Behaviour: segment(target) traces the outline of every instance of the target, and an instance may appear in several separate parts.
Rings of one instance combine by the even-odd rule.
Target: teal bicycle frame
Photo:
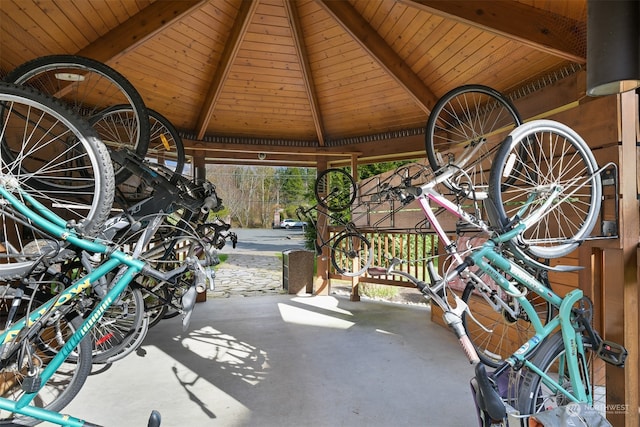
[[[40,374],[43,386],[69,356],[80,342],[97,323],[105,312],[126,288],[133,278],[144,269],[145,263],[121,251],[116,251],[96,241],[85,239],[77,235],[75,231],[67,227],[67,222],[25,193],[19,194],[33,209],[28,207],[3,186],[0,186],[0,196],[9,202],[15,210],[19,212],[39,228],[54,237],[67,242],[85,251],[106,255],[108,259],[102,264],[86,276],[78,280],[58,295],[33,311],[27,319],[21,319],[0,335],[0,354],[16,337],[25,326],[31,326],[46,313],[67,303],[88,288],[99,279],[119,267],[126,266],[126,270],[117,279],[105,296],[63,346]],[[38,393],[24,393],[17,402],[0,396],[0,408],[15,413],[64,426],[77,427],[90,425],[86,421],[30,405]]]
[[[593,404],[593,396],[586,391],[590,389],[590,383],[583,384],[580,373],[587,372],[584,343],[582,335],[573,321],[572,308],[583,296],[583,292],[578,289],[569,292],[564,298],[560,297],[513,261],[502,256],[495,249],[497,244],[506,242],[514,238],[521,232],[525,225],[521,225],[506,233],[486,241],[479,250],[473,252],[469,257],[470,261],[488,275],[508,294],[515,298],[528,316],[536,333],[505,361],[512,366],[525,367],[540,376],[545,385],[555,392],[561,393],[572,402]],[[571,391],[535,366],[526,358],[548,337],[559,327],[561,331],[565,348],[567,351],[560,368],[566,368],[570,377]],[[511,282],[505,278],[501,272],[505,273],[529,290],[540,296],[558,310],[558,314],[543,326],[534,307],[521,291]],[[562,371],[558,373],[560,379],[564,376]],[[589,382],[589,376],[585,374],[585,380]]]
[[[581,333],[577,331],[572,318],[572,308],[583,296],[582,290],[572,290],[563,299],[512,260],[504,257],[495,249],[498,245],[514,239],[544,215],[553,201],[553,193],[558,193],[560,189],[554,188],[551,195],[529,216],[526,222],[521,222],[504,234],[488,239],[478,250],[474,250],[467,259],[468,265],[475,265],[488,276],[514,300],[527,315],[535,331],[534,336],[521,346],[515,353],[504,361],[511,366],[526,367],[539,375],[546,386],[555,392],[561,393],[574,402],[593,404],[593,397],[585,391],[590,389],[590,384],[583,384],[580,378],[580,372],[587,372],[584,345]],[[445,198],[434,189],[436,185],[455,172],[451,168],[432,181],[421,186],[417,200],[425,216],[449,253],[459,265],[466,261],[453,248],[453,244],[440,224],[430,205],[433,202],[464,221],[477,227],[490,236],[490,230],[487,224],[463,211],[458,205]],[[552,335],[559,326],[567,352],[562,363],[567,368],[571,381],[571,391],[532,364],[527,358],[544,339]],[[532,304],[516,286],[501,273],[506,273],[516,281],[548,302],[559,312],[544,326]],[[430,293],[434,294],[441,291],[444,286],[459,275],[472,277],[480,283],[484,283],[476,274],[466,269],[456,269],[432,287]],[[467,308],[463,301],[456,298],[458,306],[454,311],[441,299],[443,310],[461,315]],[[502,309],[512,312],[512,308],[502,301]],[[561,379],[564,372],[558,372]],[[438,303],[438,298],[433,298],[434,302]],[[493,308],[497,307],[488,301]],[[588,374],[584,378],[589,381]],[[407,274],[401,274],[410,279]]]

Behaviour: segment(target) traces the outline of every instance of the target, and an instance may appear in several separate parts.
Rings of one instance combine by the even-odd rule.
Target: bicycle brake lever
[[[189,326],[195,303],[196,303],[197,291],[195,286],[190,286],[181,299],[183,312],[183,321],[182,319],[183,332],[186,332]]]
[[[486,327],[478,320],[473,316],[472,312],[468,309],[468,305],[466,311],[468,317],[477,325],[481,328],[486,332],[489,333],[493,333],[493,330]]]

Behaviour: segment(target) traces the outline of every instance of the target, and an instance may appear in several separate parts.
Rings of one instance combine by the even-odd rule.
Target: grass
[[[383,285],[364,283],[359,283],[359,292],[360,294],[373,299],[390,299],[398,295],[399,291],[398,287],[394,286]]]
[[[217,254],[219,261],[219,263],[214,266],[214,269],[218,268],[221,264],[227,260],[229,255],[227,254]]]

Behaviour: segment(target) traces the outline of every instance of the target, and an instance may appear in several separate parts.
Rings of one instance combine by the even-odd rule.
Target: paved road
[[[243,252],[280,253],[285,250],[294,249],[304,249],[304,235],[302,230],[270,229],[232,229],[238,236],[238,244],[235,250],[230,245],[226,245],[221,252],[229,254]]]
[[[216,268],[215,283],[215,289],[207,291],[207,297],[216,298],[238,296],[252,296],[270,294],[279,294],[284,292],[282,282],[282,260],[278,257],[283,251],[293,249],[304,249],[304,236],[302,230],[268,229],[232,229],[238,236],[238,243],[235,249],[228,243],[219,253],[229,255],[227,259]]]

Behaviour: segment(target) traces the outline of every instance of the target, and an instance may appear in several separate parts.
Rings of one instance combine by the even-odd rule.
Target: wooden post
[[[638,116],[638,108],[636,94],[632,91],[619,95],[619,120],[621,140],[619,163],[620,183],[620,247],[616,249],[604,249],[604,308],[604,338],[623,344],[629,353],[624,369],[607,365],[606,377],[607,403],[606,412],[607,418],[614,426],[637,427],[640,423],[638,411],[640,406],[638,381],[640,377],[639,370],[640,359],[638,354],[639,348],[638,335],[639,327],[638,244],[640,233],[640,219],[637,182],[638,176],[638,153],[636,127]]]
[[[356,276],[351,278],[351,286],[350,301],[360,301],[359,288],[359,278],[360,277]],[[351,159],[351,173],[354,180],[358,181],[358,164],[357,162],[358,158],[358,154],[352,154]],[[354,259],[353,262],[359,265],[360,261],[359,259]],[[357,198],[353,203],[358,203]]]
[[[317,256],[317,276],[314,281],[313,290],[313,295],[329,295],[330,291],[329,266],[330,247],[324,246],[321,254]],[[322,240],[327,241],[329,237],[327,219],[326,215],[319,214],[317,220],[317,227],[316,232]],[[316,164],[318,174],[322,171],[327,169],[327,161],[325,157],[318,156]],[[323,209],[320,205],[317,209]]]

